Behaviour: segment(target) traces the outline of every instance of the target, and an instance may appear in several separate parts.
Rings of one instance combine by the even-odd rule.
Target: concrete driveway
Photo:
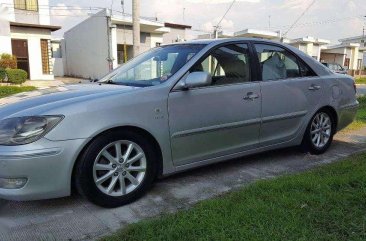
[[[124,207],[113,209],[104,209],[91,204],[79,196],[75,195],[71,197],[53,200],[25,202],[16,202],[0,201],[0,240],[90,240],[112,232],[130,223],[149,217],[155,216],[165,212],[172,212],[189,207],[198,201],[213,197],[243,186],[260,179],[271,178],[289,173],[299,172],[339,160],[354,153],[366,150],[366,128],[356,132],[347,134],[341,133],[337,135],[334,143],[331,148],[326,154],[319,156],[314,156],[307,154],[303,154],[292,148],[264,153],[205,167],[177,175],[158,181],[149,193],[138,201]]]

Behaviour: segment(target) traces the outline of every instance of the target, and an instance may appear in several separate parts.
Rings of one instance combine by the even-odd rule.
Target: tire
[[[104,207],[111,208],[118,207],[133,202],[142,196],[151,186],[155,178],[157,171],[157,155],[152,145],[142,135],[129,131],[113,131],[102,135],[93,140],[83,153],[76,167],[75,178],[76,187],[79,192],[94,204]]]
[[[301,149],[306,152],[316,155],[324,154],[330,146],[332,142],[336,127],[334,118],[331,112],[325,109],[318,111],[311,119],[309,123],[305,132],[301,146]]]

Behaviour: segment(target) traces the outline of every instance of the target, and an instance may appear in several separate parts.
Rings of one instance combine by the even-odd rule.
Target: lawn
[[[345,131],[354,130],[356,130],[366,125],[366,96],[361,96],[363,97],[359,97],[358,100],[360,104],[355,120],[352,124],[345,129]]]
[[[19,86],[0,86],[0,98],[6,97],[8,96],[22,92],[31,91],[36,89],[35,87],[31,86],[17,87]]]
[[[213,199],[200,202],[190,209],[173,214],[167,214],[160,217],[132,224],[116,233],[101,239],[105,241],[120,240],[211,240],[366,240],[366,154],[359,154],[340,162],[327,165],[304,173],[285,176],[270,180],[263,180],[252,184],[240,190]]]
[[[362,77],[364,78],[356,78],[356,84],[366,84],[366,77]]]

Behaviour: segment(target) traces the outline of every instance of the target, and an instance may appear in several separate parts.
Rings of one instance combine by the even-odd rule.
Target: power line
[[[218,22],[217,27],[220,26],[221,23],[228,13],[232,7],[236,0],[233,0],[231,4],[225,13],[222,17],[220,21]]]
[[[295,26],[306,13],[311,7],[315,4],[316,0],[313,0],[311,3],[295,21],[290,27],[284,34],[283,36],[285,37],[289,31],[293,29]]]
[[[217,35],[218,30],[220,27],[221,22],[222,22],[228,13],[230,11],[236,0],[233,0],[229,7],[226,11],[224,15],[222,17],[218,23],[214,28],[214,33],[216,39]]]

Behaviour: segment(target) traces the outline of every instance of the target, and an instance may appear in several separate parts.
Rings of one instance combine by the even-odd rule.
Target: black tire
[[[312,153],[310,154],[319,155],[325,153],[330,146],[333,140],[333,138],[335,131],[336,126],[333,114],[328,110],[326,109],[322,109],[317,112],[311,119],[304,134],[304,136],[300,147],[302,151]],[[317,115],[322,113],[326,114],[329,117],[331,129],[329,138],[327,142],[324,146],[320,147],[318,147],[313,143],[311,133],[311,127],[314,120],[317,116]]]
[[[75,182],[77,190],[84,196],[93,203],[102,207],[111,208],[118,207],[132,202],[136,200],[146,193],[146,192],[151,186],[155,178],[157,171],[157,156],[153,147],[144,136],[130,131],[122,130],[124,131],[115,131],[102,134],[92,141],[82,154],[76,167],[75,176]],[[146,157],[146,169],[144,177],[138,186],[132,192],[119,196],[111,196],[104,193],[98,188],[94,180],[94,174],[93,169],[94,163],[98,155],[104,147],[116,141],[120,141],[121,140],[132,141],[141,147]]]

